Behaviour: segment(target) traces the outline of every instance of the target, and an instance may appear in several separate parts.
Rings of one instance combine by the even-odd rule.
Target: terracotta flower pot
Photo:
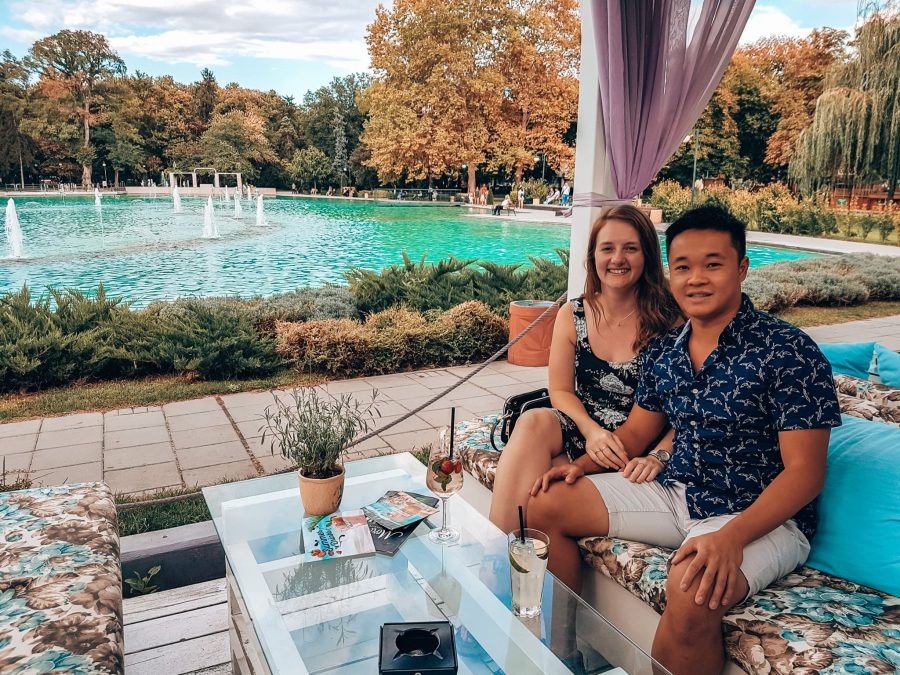
[[[340,466],[340,473],[332,477],[323,479],[309,478],[303,475],[301,471],[298,471],[300,493],[305,515],[313,516],[326,515],[333,513],[338,510],[343,494],[345,475],[344,466]]]

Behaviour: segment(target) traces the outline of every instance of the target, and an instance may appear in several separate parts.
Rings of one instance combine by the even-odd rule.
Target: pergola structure
[[[242,191],[242,174],[239,172],[218,172],[215,167],[195,167],[190,171],[168,170],[169,180],[169,185],[174,187],[176,184],[176,176],[187,175],[191,176],[191,188],[198,188],[200,185],[198,179],[198,172],[213,173],[213,186],[215,190],[221,188],[220,181],[220,176],[234,176],[236,181],[236,190]]]
[[[605,207],[629,202],[643,191],[686,136],[706,106],[729,63],[754,4],[754,0],[650,0],[581,0],[581,61],[573,207],[570,246],[568,292],[570,299],[583,293],[586,275],[585,256],[591,226]]]

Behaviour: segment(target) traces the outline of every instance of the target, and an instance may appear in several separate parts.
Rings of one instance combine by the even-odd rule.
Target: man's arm
[[[745,546],[774,530],[791,518],[805,506],[816,498],[821,491],[825,481],[827,450],[831,429],[820,429],[787,431],[779,432],[779,442],[784,469],[760,495],[751,506],[722,528]]]
[[[784,469],[763,491],[751,506],[731,520],[719,531],[689,539],[676,553],[671,564],[677,564],[690,555],[695,554],[682,579],[681,590],[687,590],[695,576],[703,574],[695,599],[698,605],[708,601],[710,609],[735,600],[735,585],[743,558],[743,548],[782,525],[819,494],[824,484],[828,443],[830,436],[830,428],[779,432],[779,442]]]

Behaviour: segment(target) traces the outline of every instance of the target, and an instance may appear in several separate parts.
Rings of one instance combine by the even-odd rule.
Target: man
[[[627,421],[613,434],[605,434],[575,463],[552,468],[535,486],[528,507],[529,525],[550,535],[550,570],[578,590],[581,565],[577,537],[601,534],[678,549],[669,561],[666,609],[661,618],[653,646],[653,656],[674,673],[720,673],[724,663],[721,621],[729,609],[805,562],[816,523],[814,500],[823,486],[830,429],[841,422],[829,364],[811,339],[799,329],[756,309],[740,289],[748,268],[744,225],[718,207],[700,207],[681,216],[666,232],[671,289],[688,322],[650,344],[642,355],[641,375],[634,406]],[[640,456],[669,423],[676,430],[672,452],[657,449]]]

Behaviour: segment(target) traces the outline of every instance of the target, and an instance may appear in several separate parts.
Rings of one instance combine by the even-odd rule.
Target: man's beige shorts
[[[721,515],[703,519],[691,519],[688,510],[684,486],[680,484],[665,486],[656,481],[637,484],[629,482],[621,473],[590,474],[587,478],[597,487],[609,513],[609,536],[654,545],[677,549],[689,538],[717,531],[738,514]],[[745,548],[741,570],[748,582],[750,590],[748,596],[757,593],[779,578],[791,572],[806,560],[810,549],[809,542],[792,519]]]

